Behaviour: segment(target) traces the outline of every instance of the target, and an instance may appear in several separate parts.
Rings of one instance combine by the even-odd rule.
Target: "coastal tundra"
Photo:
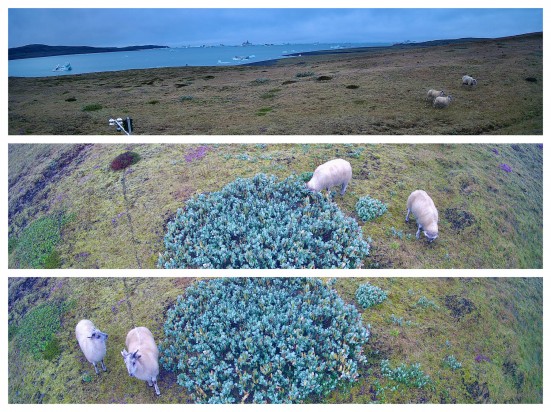
[[[416,234],[418,240],[422,229],[429,243],[435,240],[438,236],[438,212],[431,197],[424,190],[415,190],[409,195],[407,202],[407,207],[406,222],[409,222],[409,216],[411,211],[414,214],[418,227]]]
[[[470,76],[466,75],[462,77],[462,85],[475,86],[477,85],[477,80]]]
[[[350,164],[348,161],[341,159],[334,159],[321,165],[316,168],[310,181],[306,185],[310,190],[318,192],[325,188],[329,192],[331,187],[338,185],[341,185],[341,196],[345,193],[348,184],[352,176],[352,169]]]
[[[103,371],[107,370],[104,364],[103,360],[106,354],[106,342],[108,335],[102,332],[94,326],[93,322],[84,318],[83,320],[79,321],[75,329],[76,338],[83,353],[88,361],[93,364],[96,374],[100,374],[96,365],[100,361]]]
[[[449,96],[439,96],[434,99],[433,103],[433,107],[438,108],[447,108],[453,99],[451,95],[447,95]]]
[[[124,349],[121,353],[124,359],[129,375],[130,376],[147,382],[149,386],[154,386],[156,395],[161,395],[157,383],[157,377],[159,373],[159,368],[158,361],[159,353],[152,334],[146,327],[136,327],[127,333],[126,342],[126,346],[128,350]]]

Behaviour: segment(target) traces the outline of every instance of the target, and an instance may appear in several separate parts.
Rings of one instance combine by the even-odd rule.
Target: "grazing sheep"
[[[421,190],[416,190],[409,195],[407,202],[407,207],[406,222],[409,222],[409,215],[411,211],[416,219],[418,227],[416,234],[418,240],[422,229],[429,243],[435,240],[438,236],[438,212],[433,201],[425,191]]]
[[[462,85],[475,86],[477,85],[477,80],[470,76],[466,75],[462,77]]]
[[[103,371],[107,370],[104,364],[103,360],[106,354],[106,342],[108,335],[102,332],[94,326],[94,324],[89,320],[84,319],[79,321],[75,329],[76,338],[82,351],[89,362],[93,364],[96,374],[100,374],[99,373],[96,363],[101,362],[101,364]]]
[[[156,395],[161,395],[157,383],[157,377],[159,373],[159,368],[158,361],[159,353],[152,334],[146,327],[136,327],[127,334],[126,343],[128,350],[124,349],[121,353],[124,359],[130,377],[135,377],[141,380],[147,381],[149,386],[154,386]]]
[[[453,99],[451,95],[449,95],[444,97],[442,96],[436,97],[433,102],[433,107],[438,108],[447,108]]]
[[[352,176],[352,169],[350,164],[348,161],[341,159],[334,159],[321,165],[316,168],[310,181],[306,185],[310,190],[318,192],[325,188],[329,192],[331,187],[338,185],[341,185],[341,196],[345,193],[348,184]]]
[[[430,89],[427,93],[427,101],[429,101],[433,102],[435,98],[442,96],[444,96],[444,92],[443,90],[439,91],[438,90]]]

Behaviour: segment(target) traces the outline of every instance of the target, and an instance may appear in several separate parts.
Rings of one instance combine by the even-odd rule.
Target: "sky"
[[[115,9],[83,8],[68,9],[58,8],[10,8],[8,12],[8,48],[32,44],[118,47],[150,44],[172,46],[196,45],[240,44],[247,40],[254,44],[278,43],[357,43],[419,41],[473,37],[493,38],[539,31],[543,31],[543,9],[434,9],[367,9],[299,9],[295,8],[259,9],[212,9]]]

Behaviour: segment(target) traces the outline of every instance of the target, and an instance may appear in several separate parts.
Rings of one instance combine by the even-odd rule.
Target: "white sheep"
[[[96,365],[100,361],[103,371],[107,370],[104,364],[103,360],[106,354],[106,342],[108,335],[102,332],[94,326],[93,322],[84,318],[83,320],[79,321],[75,329],[76,338],[82,351],[89,362],[93,364],[96,374],[100,374]]]
[[[444,96],[444,92],[443,90],[439,91],[439,90],[430,89],[427,93],[427,101],[429,101],[433,102],[435,98],[440,96]]]
[[[438,108],[447,108],[453,99],[454,98],[450,95],[446,96],[440,96],[435,98],[433,102],[433,107]]]
[[[462,85],[475,86],[477,85],[477,80],[470,76],[466,75],[462,77]]]
[[[334,159],[321,165],[316,168],[310,181],[306,185],[310,190],[318,192],[325,188],[329,192],[331,187],[338,185],[341,185],[341,196],[345,193],[348,184],[352,176],[352,169],[350,164],[348,161],[341,159]]]
[[[438,212],[431,197],[424,190],[415,190],[409,195],[407,202],[407,207],[406,222],[409,222],[409,215],[411,211],[416,219],[418,227],[416,234],[418,240],[422,229],[429,243],[435,240],[438,236]]]
[[[159,368],[158,361],[159,353],[152,334],[146,327],[136,327],[127,334],[126,341],[126,345],[128,352],[125,348],[121,353],[124,359],[129,375],[130,376],[147,382],[149,386],[154,386],[156,395],[161,395],[157,383],[157,377],[159,373]]]

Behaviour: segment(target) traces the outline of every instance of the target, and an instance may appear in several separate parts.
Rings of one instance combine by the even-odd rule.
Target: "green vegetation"
[[[357,380],[344,382],[324,395],[309,394],[302,401],[306,403],[366,404],[371,403],[543,403],[543,278],[394,278],[340,278],[313,282],[309,294],[300,294],[268,307],[271,293],[283,296],[284,288],[274,286],[273,281],[263,278],[228,278],[200,282],[187,277],[81,278],[9,278],[8,283],[8,399],[9,403],[148,403],[190,403],[198,393],[179,386],[178,373],[161,369],[158,383],[163,396],[157,397],[141,382],[129,377],[120,356],[126,335],[133,325],[143,325],[151,330],[158,345],[166,341],[176,348],[198,344],[200,340],[235,341],[250,348],[250,352],[276,358],[277,352],[263,351],[262,347],[268,348],[270,333],[259,332],[264,339],[241,340],[237,337],[257,329],[285,333],[269,320],[264,327],[252,321],[255,316],[267,315],[303,296],[304,310],[290,310],[283,313],[306,315],[310,311],[332,317],[337,313],[335,304],[340,299],[348,305],[355,305],[355,292],[360,285],[367,282],[389,292],[385,303],[361,311],[362,324],[369,327],[369,340],[362,348],[367,362],[357,364]],[[87,317],[109,335],[105,362],[108,372],[96,376],[92,366],[86,361],[75,340],[74,329],[79,320]],[[219,283],[253,285],[257,280],[270,284],[263,298],[255,299],[249,296],[248,305],[238,306],[244,302],[237,293],[234,300],[224,287],[218,288]],[[195,333],[195,339],[176,341],[164,330],[168,324],[180,327],[184,334]],[[312,345],[339,345],[342,340],[325,338],[320,331],[312,341]],[[425,310],[415,306],[421,295],[438,304],[438,309]],[[319,324],[299,315],[295,320],[297,327],[307,331]],[[225,335],[215,332],[224,324],[236,331]],[[314,298],[327,289],[333,290],[328,300]],[[169,308],[176,308],[182,316],[166,317]],[[191,359],[203,350],[181,351]],[[223,319],[238,319],[241,315],[244,321],[237,325]],[[202,366],[188,368],[188,373],[199,373]],[[307,336],[291,333],[289,339],[303,339]],[[391,315],[403,322],[390,323]],[[316,355],[323,356],[332,352],[323,350]],[[219,382],[226,380],[220,368]],[[218,350],[223,345],[213,345],[212,350]],[[282,339],[271,340],[276,346]],[[322,322],[322,330],[330,323]],[[235,395],[238,402],[244,397]],[[208,385],[201,388],[208,393]]]
[[[305,77],[310,77],[315,75],[315,73],[311,71],[306,71],[308,72],[300,72],[296,74],[297,79],[298,78]]]
[[[82,111],[86,112],[90,112],[97,111],[103,109],[103,106],[100,104],[91,104],[84,106],[82,109]]]
[[[263,107],[265,108],[261,108],[256,112],[257,116],[265,116],[265,115],[273,110],[273,108],[269,107]]]
[[[60,255],[56,248],[61,239],[61,229],[68,219],[62,215],[48,215],[37,219],[24,229],[18,239],[12,242],[10,248],[13,253],[14,260],[19,268],[45,268],[49,269],[61,267],[61,262]]]
[[[14,338],[19,349],[24,352],[31,353],[36,360],[41,357],[47,360],[52,360],[56,358],[60,355],[60,350],[58,341],[56,335],[61,326],[61,317],[68,307],[61,302],[43,303],[32,309],[24,316],[19,325],[17,325],[12,337]]]
[[[363,309],[367,309],[375,305],[379,304],[383,302],[387,299],[387,293],[379,287],[366,283],[359,286],[356,292],[356,299],[358,303]]]
[[[369,196],[365,196],[360,198],[356,204],[356,212],[359,217],[365,222],[372,220],[384,214],[387,210],[387,205],[380,201]]]

